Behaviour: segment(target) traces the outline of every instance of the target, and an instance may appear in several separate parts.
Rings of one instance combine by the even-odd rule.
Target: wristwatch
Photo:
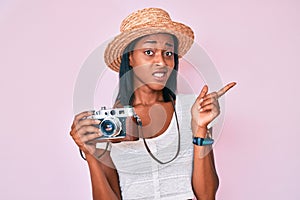
[[[214,140],[210,138],[193,137],[193,144],[200,146],[204,146],[213,144],[214,142]]]

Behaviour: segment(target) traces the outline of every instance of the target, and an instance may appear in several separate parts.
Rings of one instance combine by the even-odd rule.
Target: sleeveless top
[[[152,158],[151,158],[144,145],[143,140],[114,143],[110,144],[111,157],[116,167],[119,177],[121,191],[123,200],[142,200],[159,199],[163,200],[186,199],[194,199],[194,194],[192,188],[193,149],[191,125],[191,107],[195,100],[195,95],[177,95],[176,104],[176,110],[178,119],[180,134],[180,151],[178,157],[168,164],[159,164]],[[164,162],[171,160],[175,155],[177,151],[178,141],[178,134],[175,115],[174,113],[171,122],[167,130],[162,134],[154,138],[146,139],[146,141],[152,153],[157,158],[161,161]]]

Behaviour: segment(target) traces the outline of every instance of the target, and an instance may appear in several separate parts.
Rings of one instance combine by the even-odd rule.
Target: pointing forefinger
[[[236,82],[232,82],[228,84],[217,92],[218,96],[218,98],[225,94],[226,92],[234,86],[236,85]]]

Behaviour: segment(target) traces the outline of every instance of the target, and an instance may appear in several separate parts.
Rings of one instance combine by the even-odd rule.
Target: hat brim
[[[174,35],[178,40],[178,53],[179,57],[184,56],[191,47],[194,40],[194,36],[193,32],[191,28],[181,23],[175,22],[159,25],[155,26],[157,27],[137,28],[133,29],[135,30],[123,32],[115,37],[108,45],[105,50],[104,57],[105,62],[113,71],[119,72],[121,61],[122,56],[126,47],[133,41],[138,38],[148,35],[159,33],[166,33]]]

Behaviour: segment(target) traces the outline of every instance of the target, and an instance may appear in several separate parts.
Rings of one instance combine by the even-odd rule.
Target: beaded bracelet
[[[210,138],[203,138],[197,137],[193,137],[193,144],[200,146],[204,146],[213,144],[214,142],[214,140]]]

